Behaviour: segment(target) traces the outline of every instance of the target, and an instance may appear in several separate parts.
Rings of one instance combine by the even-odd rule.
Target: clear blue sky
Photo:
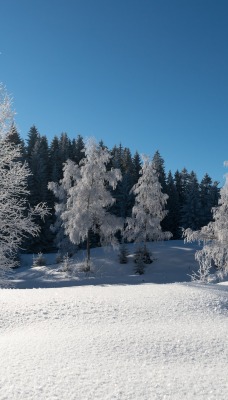
[[[102,139],[109,148],[121,142],[123,146],[130,147],[131,151],[152,155],[158,149],[165,162],[165,169],[173,172],[184,167],[197,173],[200,180],[206,171],[214,179],[224,183],[223,175],[227,172],[222,163],[228,159],[228,0],[48,0],[0,0],[0,78],[14,98],[14,107],[17,113],[16,122],[22,137],[26,138],[30,127],[35,124],[41,134],[46,134],[50,142],[54,135],[66,131],[71,139],[80,133],[83,137],[94,136],[98,141]]]

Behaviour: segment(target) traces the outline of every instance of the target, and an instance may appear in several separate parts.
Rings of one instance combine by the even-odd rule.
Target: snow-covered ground
[[[92,251],[95,267],[95,274],[85,277],[82,272],[74,276],[59,271],[59,266],[53,265],[31,268],[27,265],[17,270],[14,283],[17,289],[0,289],[1,310],[0,320],[0,400],[27,399],[52,400],[56,399],[101,400],[123,400],[184,399],[227,400],[228,393],[228,286],[224,284],[202,285],[190,282],[189,274],[197,266],[194,259],[195,246],[178,241],[150,244],[156,261],[147,267],[145,275],[137,276],[133,274],[133,263],[131,253],[129,257],[129,263],[125,265],[118,264],[117,252],[96,249]],[[75,262],[80,260],[80,254],[76,254]],[[29,263],[29,257],[24,257],[24,263]],[[133,244],[128,247],[133,252]],[[50,255],[49,262],[53,262]]]

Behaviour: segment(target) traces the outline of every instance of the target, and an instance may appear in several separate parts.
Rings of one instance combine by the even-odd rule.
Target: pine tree
[[[40,134],[34,124],[30,129],[28,133],[27,145],[26,147],[27,159],[29,163],[30,159],[30,158],[35,146],[36,142],[40,139]]]
[[[138,183],[134,186],[132,190],[135,195],[135,204],[132,210],[132,217],[127,219],[127,225],[125,231],[125,238],[129,241],[143,242],[145,249],[147,241],[168,239],[172,236],[170,232],[162,232],[161,223],[166,214],[164,207],[166,204],[168,196],[161,191],[161,185],[159,182],[157,172],[153,163],[148,159],[150,158],[143,156],[143,165],[140,172],[141,176],[138,181]]]
[[[219,191],[218,186],[217,188],[218,183],[216,182],[212,183],[212,181],[211,177],[207,174],[205,174],[201,182],[199,187],[200,189],[200,201],[201,205],[200,216],[200,227],[207,225],[212,219],[212,207],[216,206],[218,205]]]
[[[142,167],[140,156],[138,152],[136,151],[133,157],[132,161],[133,165],[133,169],[132,173],[133,177],[133,185],[137,183],[140,176],[140,172]]]
[[[159,181],[160,182],[163,193],[166,193],[166,177],[164,164],[164,160],[161,156],[159,151],[157,150],[154,155],[152,159],[152,161],[157,172]]]
[[[49,151],[50,155],[50,180],[56,182],[58,182],[61,178],[62,180],[62,162],[60,153],[60,149],[59,140],[57,136],[54,136],[53,140],[51,142]]]
[[[186,198],[187,190],[187,186],[189,178],[189,174],[186,168],[183,168],[181,172],[180,172],[177,170],[174,175],[174,179],[175,183],[179,198],[179,202],[181,207],[184,205]]]
[[[28,165],[32,174],[29,178],[28,182],[30,194],[29,197],[29,203],[33,206],[38,203],[43,202],[47,203],[48,207],[52,209],[54,205],[53,202],[53,198],[48,190],[48,183],[50,179],[49,149],[46,136],[41,136],[35,128],[32,128],[32,132],[30,129],[30,139],[28,142],[27,155],[28,153]],[[53,235],[50,230],[50,226],[52,222],[52,218],[50,214],[44,221],[37,221],[40,226],[40,233],[39,237],[31,237],[27,242],[29,246],[27,250],[35,252],[40,252],[52,250]]]
[[[59,141],[59,145],[60,153],[61,162],[62,166],[70,157],[71,149],[71,142],[67,134],[68,133],[61,133]]]
[[[185,192],[186,190],[184,203],[181,209],[181,226],[186,229],[187,228],[191,228],[191,229],[195,230],[199,229],[200,225],[200,197],[198,180],[197,179],[196,174],[192,171],[188,176],[188,180],[186,184],[185,190]]]
[[[67,192],[67,201],[65,210],[61,214],[66,233],[74,244],[78,244],[86,240],[87,248],[87,258],[86,263],[89,270],[90,264],[90,233],[99,234],[102,245],[109,243],[116,244],[115,234],[122,226],[122,221],[109,213],[108,208],[113,204],[114,200],[107,188],[107,184],[114,189],[121,178],[120,170],[114,169],[108,172],[106,166],[109,161],[111,156],[107,149],[103,149],[99,146],[91,139],[86,143],[85,150],[85,157],[80,163],[80,167],[70,160],[64,165],[64,175],[59,187],[50,183],[49,188],[56,191],[65,189]]]
[[[178,239],[181,237],[182,233],[180,226],[180,208],[178,191],[177,191],[173,176],[172,175],[171,171],[169,171],[167,178],[167,183],[166,188],[168,197],[167,201],[167,205],[166,207],[168,212],[163,221],[163,225],[164,229],[171,232],[173,236],[171,237],[174,239]]]
[[[78,135],[76,139],[73,139],[71,143],[70,154],[70,159],[76,163],[77,164],[81,163],[80,162],[85,156],[84,150],[85,146],[83,139],[81,135]]]
[[[10,143],[15,146],[19,146],[20,147],[20,151],[21,157],[20,155],[19,161],[25,162],[26,158],[25,145],[24,141],[22,140],[17,130],[15,123],[12,123],[12,124],[8,133],[6,134],[5,139]]]

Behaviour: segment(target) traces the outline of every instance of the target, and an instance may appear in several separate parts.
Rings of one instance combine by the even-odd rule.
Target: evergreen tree
[[[131,211],[134,203],[134,196],[131,190],[134,183],[133,178],[133,164],[130,150],[127,148],[123,148],[120,143],[119,147],[114,147],[111,152],[112,155],[110,168],[117,168],[121,170],[122,175],[122,179],[117,185],[116,189],[111,192],[116,201],[115,202],[110,211],[117,216],[125,218],[131,215]]]
[[[179,202],[181,207],[184,205],[186,198],[188,181],[189,179],[189,174],[186,168],[183,168],[181,172],[180,172],[177,170],[174,175],[174,177],[175,183],[179,198]]]
[[[23,140],[21,138],[14,123],[11,124],[13,125],[11,125],[8,133],[6,134],[5,139],[10,143],[15,146],[19,146],[20,148],[20,156],[19,161],[25,162],[26,157],[25,148],[25,144]]]
[[[133,240],[139,242],[143,242],[145,249],[147,241],[168,239],[172,236],[170,232],[162,232],[161,223],[166,214],[164,207],[166,204],[168,196],[161,191],[161,185],[159,182],[157,172],[153,163],[145,155],[143,158],[143,165],[140,172],[141,176],[139,179],[137,184],[132,189],[135,196],[135,204],[132,210],[132,217],[127,219],[127,225],[125,231],[125,236],[128,241]]]
[[[59,140],[57,136],[54,136],[53,140],[51,141],[49,153],[50,153],[50,177],[51,181],[58,182],[62,177],[62,161],[60,153],[60,149]]]
[[[135,185],[137,183],[140,176],[140,172],[142,167],[140,156],[138,152],[136,151],[134,155],[132,160],[133,166],[132,176],[133,178],[133,185]]]
[[[160,182],[163,193],[166,193],[166,177],[164,164],[164,160],[161,156],[159,151],[157,150],[154,155],[152,159],[152,161],[157,172],[159,181]]]
[[[218,186],[217,188],[218,183],[216,182],[212,183],[212,181],[211,177],[207,174],[205,174],[200,184],[200,201],[201,205],[200,216],[200,225],[201,227],[207,225],[212,219],[212,207],[213,207],[218,205],[219,191]]]
[[[173,176],[172,175],[171,171],[169,171],[167,178],[167,184],[166,186],[168,198],[167,201],[167,205],[166,207],[168,212],[163,221],[163,225],[164,229],[171,232],[173,236],[171,237],[174,239],[178,239],[181,237],[182,233],[180,227],[180,208],[178,191],[177,191]]]
[[[186,229],[188,227],[194,230],[195,230],[199,229],[200,225],[200,199],[199,186],[197,178],[195,173],[192,171],[188,176],[188,180],[186,184],[185,190],[186,190],[185,196],[185,200],[181,210],[181,226]]]
[[[30,132],[30,138],[28,142],[27,155],[28,153],[28,164],[32,174],[29,178],[29,189],[30,193],[29,198],[29,203],[33,206],[38,203],[43,202],[47,203],[48,207],[52,209],[54,205],[50,192],[48,190],[48,183],[50,179],[49,150],[48,144],[46,136],[40,136],[40,135],[34,126]],[[52,250],[53,235],[50,230],[50,226],[52,222],[52,218],[50,214],[44,221],[40,221],[40,235],[37,237],[31,237],[30,244],[28,240],[29,246],[27,250],[36,252],[40,252]],[[36,136],[36,141],[34,140]]]
[[[85,146],[83,139],[81,135],[78,135],[76,139],[73,139],[71,143],[70,158],[73,161],[77,164],[81,163],[80,162],[85,156],[84,150]]]
[[[30,158],[36,143],[38,139],[39,141],[40,135],[34,124],[30,129],[28,133],[28,136],[26,150],[28,162],[30,161]]]
[[[68,137],[67,133],[61,133],[59,141],[60,156],[61,160],[61,165],[63,166],[64,163],[70,158],[71,148],[71,143],[69,138]]]

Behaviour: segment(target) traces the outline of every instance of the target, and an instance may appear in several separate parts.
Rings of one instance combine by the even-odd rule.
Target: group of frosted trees
[[[117,232],[121,232],[122,237],[130,241],[134,241],[143,242],[145,247],[148,240],[159,240],[171,238],[170,232],[162,232],[161,225],[161,221],[165,215],[164,207],[168,196],[162,193],[157,173],[152,162],[145,158],[138,182],[131,188],[135,196],[135,204],[132,210],[132,216],[125,219],[122,217],[118,217],[110,212],[110,207],[116,202],[111,193],[110,188],[114,190],[122,179],[122,175],[120,169],[116,168],[106,169],[109,163],[111,158],[110,152],[92,139],[87,141],[84,151],[85,157],[77,164],[70,160],[64,164],[63,177],[59,183],[53,182],[49,182],[49,188],[59,200],[55,207],[57,216],[56,225],[60,230],[63,225],[65,232],[73,243],[76,244],[86,241],[87,253],[87,268],[90,269],[90,235],[97,234],[102,245],[109,244],[116,245],[118,241],[116,236]]]
[[[172,176],[171,172],[165,175],[164,162],[158,151],[151,160],[145,157],[141,160],[137,151],[133,158],[129,149],[115,146],[110,152],[103,143],[96,144],[92,139],[85,144],[81,136],[71,142],[65,133],[59,138],[55,137],[49,147],[46,137],[40,135],[35,127],[30,129],[27,146],[21,140],[13,123],[13,117],[10,100],[2,84],[0,90],[0,254],[2,270],[15,265],[15,254],[29,242],[31,246],[40,245],[42,241],[52,243],[55,237],[56,242],[66,250],[73,246],[86,244],[88,265],[90,258],[90,244],[117,243],[121,240],[142,242],[146,246],[146,241],[179,238],[182,231],[186,241],[198,240],[203,242],[203,248],[195,254],[200,264],[199,276],[205,279],[214,268],[220,273],[227,270],[226,232],[228,200],[228,183],[219,191],[217,182],[213,183],[207,173],[199,185],[195,172],[188,173],[186,168]]]
[[[225,185],[220,192],[219,206],[212,208],[213,220],[199,230],[194,231],[189,228],[184,231],[183,235],[186,242],[193,242],[197,241],[203,244],[202,249],[197,251],[195,257],[199,264],[199,271],[192,277],[207,282],[210,278],[211,274],[218,278],[222,278],[228,274],[228,245],[227,247],[228,239],[228,175],[227,173]],[[228,166],[227,161],[224,165]]]

